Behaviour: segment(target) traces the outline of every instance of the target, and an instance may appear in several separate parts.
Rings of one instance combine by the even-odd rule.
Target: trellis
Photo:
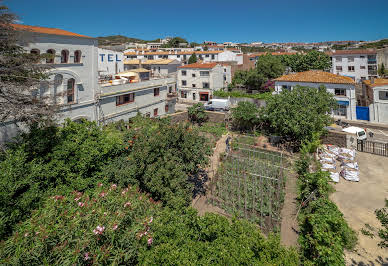
[[[231,215],[250,220],[258,224],[266,232],[279,230],[281,219],[281,212],[284,196],[285,175],[287,171],[285,164],[287,159],[280,153],[263,150],[246,143],[239,142],[239,139],[233,139],[233,150],[226,156],[218,170],[212,182],[210,200],[212,204],[221,208]]]

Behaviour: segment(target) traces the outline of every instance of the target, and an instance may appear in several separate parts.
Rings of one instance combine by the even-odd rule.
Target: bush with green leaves
[[[262,121],[267,124],[271,132],[279,135],[288,137],[300,144],[305,140],[311,140],[314,133],[322,132],[325,126],[329,125],[332,121],[330,114],[332,109],[336,107],[336,102],[332,94],[327,92],[325,88],[318,88],[295,86],[292,91],[284,90],[279,94],[268,98],[266,102],[266,106],[262,111],[260,116]]]
[[[126,185],[135,183],[139,185],[142,190],[151,193],[152,197],[170,206],[177,206],[188,205],[192,197],[193,184],[187,181],[196,174],[199,169],[207,164],[210,153],[210,148],[205,138],[198,135],[197,130],[193,129],[187,124],[172,125],[165,121],[153,121],[149,120],[149,125],[143,124],[142,127],[133,126],[130,130],[126,132],[124,139],[128,153],[118,157],[104,167],[100,175],[110,182],[115,182],[121,185]]]
[[[241,131],[249,131],[253,129],[257,124],[259,120],[258,118],[259,110],[257,106],[253,103],[243,101],[245,102],[239,102],[237,106],[231,110],[232,113],[233,125],[235,128]]]
[[[270,235],[266,238],[261,234],[259,229],[254,225],[245,220],[234,219],[231,221],[222,216],[214,214],[205,214],[205,216],[198,216],[197,212],[191,208],[180,210],[172,210],[167,208],[157,217],[151,227],[153,234],[153,243],[150,249],[143,249],[144,252],[139,255],[140,264],[147,265],[300,265],[299,256],[295,249],[282,247],[278,236]]]
[[[279,58],[284,65],[290,68],[292,72],[299,72],[311,70],[321,70],[325,71],[330,70],[332,62],[329,56],[323,52],[312,50],[307,53],[303,54],[300,53],[288,55],[280,55]]]
[[[188,116],[189,120],[193,123],[197,123],[200,125],[208,120],[208,116],[206,112],[205,111],[204,105],[202,103],[198,103],[188,108]]]
[[[310,166],[315,162],[311,153],[315,152],[318,144],[319,134],[313,134],[313,141],[305,141],[302,145],[299,159],[295,162],[298,175],[298,186],[299,192],[298,199],[300,203],[300,211],[298,216],[300,228],[299,240],[304,265],[344,265],[344,248],[351,249],[356,244],[357,238],[355,233],[346,222],[343,215],[337,207],[329,198],[330,193],[335,191],[330,183],[329,173],[322,171],[318,165],[316,165],[317,171],[311,173]]]
[[[44,207],[34,211],[29,219],[18,226],[16,232],[7,240],[1,243],[0,250],[0,263],[10,265],[90,265],[94,264],[105,265],[109,264],[120,265],[135,265],[138,261],[138,253],[149,248],[153,243],[153,233],[150,227],[160,206],[145,195],[138,192],[136,187],[119,188],[116,184],[108,185],[96,184],[95,188],[89,189],[85,193],[74,191],[74,192],[50,196],[45,201]]]
[[[61,129],[52,127],[44,128],[33,127],[29,133],[22,135],[19,141],[8,148],[0,164],[0,236],[3,237],[11,233],[15,224],[29,216],[32,210],[38,207],[42,198],[46,197],[48,192],[55,189],[65,190],[84,190],[96,182],[95,173],[101,170],[106,160],[123,152],[121,137],[112,131],[102,129],[92,122],[75,123],[68,120]]]
[[[380,222],[382,226],[383,227],[378,230],[378,235],[381,239],[381,241],[378,245],[382,248],[388,248],[388,201],[386,198],[385,203],[385,207],[380,209],[375,210],[376,217]]]

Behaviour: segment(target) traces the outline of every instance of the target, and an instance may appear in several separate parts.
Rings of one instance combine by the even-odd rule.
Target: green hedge
[[[354,247],[357,241],[356,233],[349,227],[342,214],[335,204],[329,198],[329,194],[334,190],[330,182],[330,178],[329,173],[321,170],[317,164],[318,170],[315,172],[310,172],[309,167],[314,161],[311,153],[317,148],[317,141],[312,142],[307,142],[303,144],[300,152],[300,158],[296,163],[297,171],[299,175],[298,180],[299,194],[298,198],[301,205],[301,210],[298,217],[300,228],[300,232],[299,241],[304,262],[304,264],[319,265],[345,265],[344,256],[344,248],[350,249]]]

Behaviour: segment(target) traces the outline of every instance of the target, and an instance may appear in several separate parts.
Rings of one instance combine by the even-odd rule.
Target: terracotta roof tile
[[[11,24],[14,28],[16,30],[28,31],[32,32],[48,34],[55,35],[71,36],[75,37],[92,38],[94,37],[92,37],[86,36],[60,29],[52,28],[41,27],[35,26],[24,25],[18,24]]]
[[[286,75],[284,75],[274,80],[277,81],[285,81],[296,82],[317,83],[321,83],[344,84],[355,84],[355,82],[352,78],[338,75],[322,71],[314,70],[309,70],[311,71],[300,72],[292,74]]]
[[[217,64],[218,63],[192,63],[194,64],[190,64],[179,67],[180,68],[197,68],[210,69],[214,68]]]
[[[340,55],[357,54],[376,54],[376,50],[374,49],[357,49],[353,50],[337,50],[334,52],[327,52],[328,55]]]
[[[373,88],[374,87],[384,85],[388,85],[388,79],[375,78],[374,81],[374,83],[371,83],[371,80],[364,80],[363,83],[369,87]]]
[[[143,52],[145,53],[138,52],[140,53],[132,52],[127,52],[123,54],[126,55],[191,55],[194,53],[199,55],[208,54],[216,54],[224,52],[222,51],[190,51],[174,52],[162,51],[158,51],[156,52]]]

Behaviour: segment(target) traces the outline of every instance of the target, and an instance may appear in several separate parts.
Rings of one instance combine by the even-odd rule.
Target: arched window
[[[46,63],[52,64],[53,62],[54,64],[55,54],[55,50],[51,49],[50,49],[48,50],[47,51],[48,57],[46,59]]]
[[[67,102],[68,104],[73,103],[75,102],[74,91],[75,84],[75,80],[72,78],[68,80],[67,85]]]
[[[81,56],[82,54],[80,50],[78,50],[74,52],[74,63],[80,63],[81,61]]]
[[[40,50],[38,49],[31,49],[30,53],[36,55],[40,55]]]
[[[69,51],[67,50],[62,50],[61,53],[61,63],[68,63],[69,55]]]

